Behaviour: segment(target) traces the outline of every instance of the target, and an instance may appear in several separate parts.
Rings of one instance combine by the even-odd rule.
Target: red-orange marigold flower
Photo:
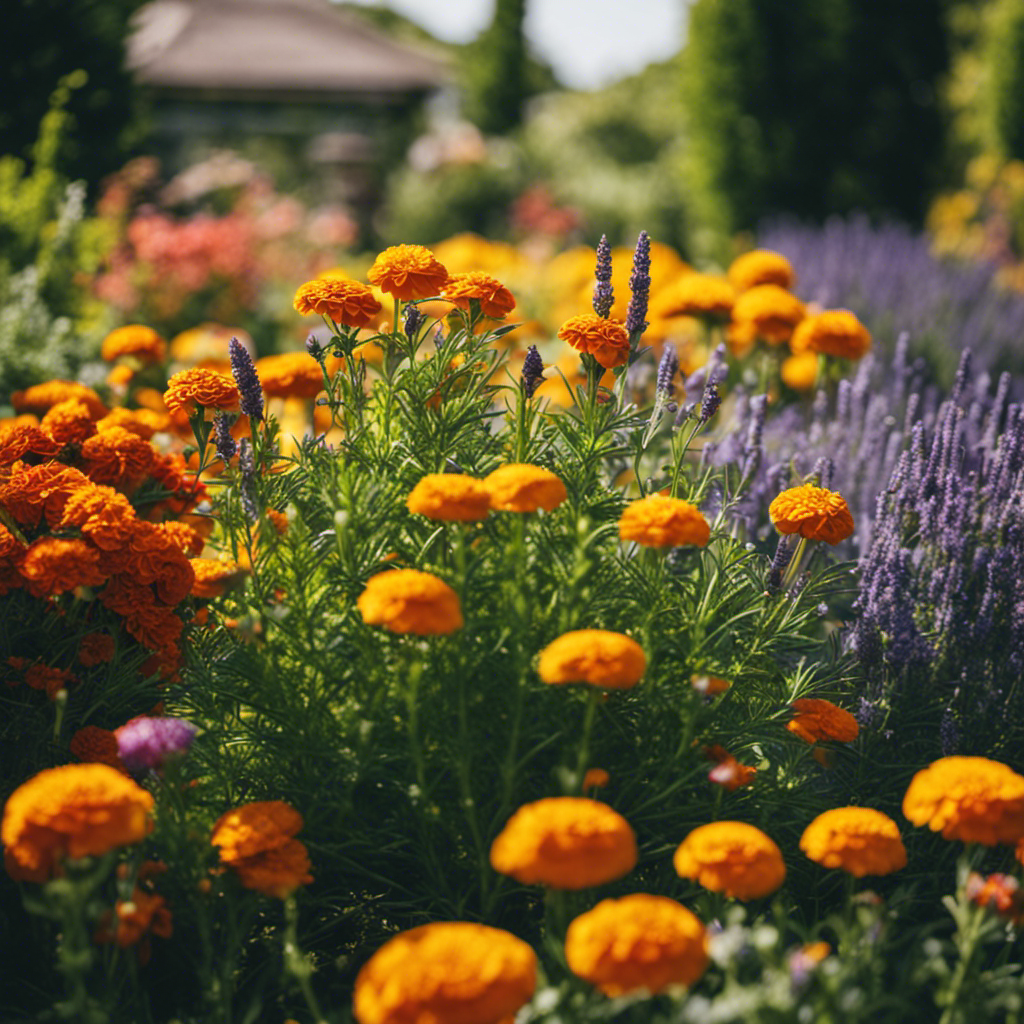
[[[812,860],[828,868],[839,868],[858,878],[867,875],[884,875],[905,867],[907,860],[906,852],[896,823],[882,812],[865,807],[853,806],[829,810],[817,816],[804,830],[799,844],[802,851]]]
[[[452,275],[442,290],[441,294],[463,310],[469,310],[471,300],[476,300],[479,304],[480,312],[486,317],[497,320],[506,317],[516,306],[515,300],[510,291],[495,278],[484,272],[474,271]]]
[[[538,666],[539,677],[547,684],[583,683],[607,689],[627,689],[637,685],[646,668],[646,657],[642,648],[636,641],[621,633],[597,629],[583,629],[569,632],[552,641],[541,653]]]
[[[26,588],[34,597],[45,597],[73,590],[80,586],[94,586],[103,583],[109,575],[101,566],[100,552],[85,541],[77,538],[69,539],[47,536],[35,541],[26,551],[19,565],[19,571],[26,581]]]
[[[112,486],[128,486],[146,476],[153,464],[157,454],[151,444],[136,434],[119,427],[112,427],[90,437],[82,444],[81,453],[86,474],[96,483]]]
[[[821,741],[853,742],[859,734],[859,726],[855,717],[845,710],[826,700],[813,698],[802,698],[793,702],[792,707],[796,714],[787,724],[786,729],[811,744]]]
[[[170,520],[159,524],[159,529],[174,542],[177,547],[190,558],[197,557],[202,551],[205,546],[205,539],[194,527],[183,521],[177,520]]]
[[[129,543],[136,519],[134,508],[125,496],[111,487],[86,481],[85,485],[78,488],[67,498],[57,525],[61,527],[77,527],[94,546],[106,552],[118,551]]]
[[[76,398],[55,404],[43,417],[40,426],[57,444],[62,446],[73,443],[81,443],[97,432],[96,424],[87,406]]]
[[[705,888],[745,901],[759,898],[778,890],[785,878],[786,870],[779,847],[762,831],[751,825],[734,821],[721,821],[695,828],[680,845],[674,856],[674,866],[679,875],[696,881]]]
[[[638,858],[634,832],[625,819],[607,805],[582,797],[559,797],[543,799],[520,807],[509,820],[491,847],[490,860],[495,871],[513,877],[526,884],[541,883],[554,888],[577,890],[603,884],[621,877],[633,869]]]
[[[840,494],[812,484],[804,484],[784,491],[775,497],[769,507],[769,515],[773,524],[780,533],[787,534],[799,533],[803,538],[822,540],[834,546],[852,535],[854,528],[854,521],[846,502]]]
[[[697,917],[676,901],[665,897],[635,893],[620,899],[607,899],[572,921],[567,931],[565,944],[566,960],[573,973],[599,988],[606,996],[615,997],[638,991],[655,994],[673,985],[691,985],[701,977],[709,963],[705,928]]]
[[[115,640],[109,633],[97,632],[84,635],[80,640],[77,654],[80,664],[86,667],[91,667],[112,661],[115,653]]]
[[[357,603],[364,622],[369,625],[380,625],[393,632],[423,635],[448,634],[462,627],[464,623],[458,596],[450,586],[431,574],[411,569],[400,569],[380,573],[370,578]]]
[[[8,872],[14,879],[41,882],[50,878],[62,857],[99,856],[117,847],[137,843],[151,830],[150,814],[154,804],[153,796],[115,769],[101,763],[64,766],[43,771],[14,791],[4,809],[0,837],[5,847],[5,861]]]
[[[661,495],[654,495],[631,502],[624,510],[619,521],[619,535],[622,540],[635,542],[648,547],[674,547],[686,545],[705,546],[710,538],[710,527],[707,521],[695,506],[683,500]]]
[[[705,749],[705,753],[708,758],[715,762],[715,767],[710,770],[708,774],[709,780],[729,791],[733,791],[744,786],[751,784],[757,773],[757,769],[740,763],[723,747],[717,744]]]
[[[230,409],[237,407],[239,399],[238,391],[232,378],[209,369],[199,368],[192,368],[180,372],[171,377],[163,396],[164,403],[171,413],[182,410],[191,415],[197,405],[207,408]]]
[[[308,315],[314,314],[327,317],[336,323],[355,328],[363,328],[374,322],[381,312],[382,306],[368,286],[360,282],[345,278],[329,277],[308,281],[299,287],[294,298],[294,307],[299,314]]]
[[[77,469],[51,462],[32,467],[20,462],[0,470],[0,505],[4,506],[19,525],[36,528],[44,516],[49,524],[54,525],[59,519],[65,504],[73,493],[90,483],[87,477]]]
[[[403,244],[387,248],[379,254],[367,274],[368,281],[399,300],[407,301],[437,296],[449,279],[448,271],[434,256],[430,250],[420,245]]]
[[[116,928],[111,929],[109,919],[102,924],[96,935],[96,941],[104,943],[115,942],[123,948],[138,944],[150,933],[159,937],[168,938],[173,935],[173,918],[164,898],[136,887],[130,901],[118,900],[115,906]]]
[[[24,682],[30,687],[39,690],[44,691],[50,700],[54,700],[59,692],[66,689],[78,680],[69,669],[51,666],[41,662],[37,662],[25,670]]]
[[[104,361],[112,362],[122,356],[132,356],[144,363],[162,362],[166,354],[166,342],[154,329],[144,325],[132,324],[116,329],[106,336],[101,346],[101,357]]]
[[[123,765],[120,758],[117,739],[113,731],[89,725],[76,731],[69,743],[69,751],[81,763],[102,763],[123,771]]]
[[[577,315],[566,321],[558,331],[558,337],[579,352],[592,355],[602,367],[609,369],[625,364],[628,360],[630,352],[629,332],[621,321],[603,318],[592,313]]]
[[[0,465],[8,465],[27,456],[34,456],[38,457],[35,461],[56,456],[60,450],[58,444],[45,432],[40,427],[27,424],[17,424],[0,428]]]

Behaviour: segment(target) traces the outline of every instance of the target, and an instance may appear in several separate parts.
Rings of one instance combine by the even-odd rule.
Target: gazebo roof
[[[154,0],[139,10],[128,50],[128,65],[141,83],[162,89],[203,90],[240,94],[391,93],[428,90],[445,84],[447,72],[441,61],[388,38],[355,16],[332,7],[328,0]]]

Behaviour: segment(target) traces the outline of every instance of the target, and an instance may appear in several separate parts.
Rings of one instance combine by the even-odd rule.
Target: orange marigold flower
[[[719,745],[713,745],[705,750],[705,755],[711,760],[715,762],[715,767],[710,770],[708,774],[709,780],[729,791],[733,791],[744,786],[751,784],[757,772],[755,768],[740,763],[723,747]]]
[[[553,641],[541,652],[537,673],[546,684],[584,683],[607,689],[627,689],[637,685],[646,668],[646,657],[642,648],[636,641],[621,633],[596,629],[585,629],[568,632]]]
[[[786,386],[796,391],[808,391],[812,389],[817,379],[818,367],[817,355],[812,352],[804,352],[798,355],[790,356],[784,359],[780,367],[780,377]]]
[[[155,585],[157,597],[166,605],[177,605],[192,592],[195,576],[191,563],[174,539],[161,529],[159,525],[135,519],[131,525],[127,544],[120,550],[107,556],[107,565],[120,575],[129,574],[135,583],[144,586]]]
[[[165,413],[142,408],[138,409],[114,408],[107,416],[96,422],[96,431],[103,432],[115,428],[120,428],[148,441],[155,433],[171,430],[171,418]]]
[[[610,775],[605,769],[599,768],[590,768],[585,772],[582,787],[584,793],[591,789],[606,788],[610,782]]]
[[[756,285],[737,298],[732,314],[734,322],[747,325],[759,337],[772,344],[779,344],[788,341],[797,325],[803,320],[806,314],[804,304],[787,290],[773,284]]]
[[[111,368],[105,379],[108,386],[116,392],[120,394],[124,394],[134,377],[136,372],[134,368],[125,364],[120,364]]]
[[[27,424],[15,424],[10,426],[0,427],[0,465],[8,465],[28,456],[51,458],[57,455],[60,449],[53,439],[39,427]]]
[[[96,424],[87,406],[76,398],[55,404],[43,417],[40,426],[57,444],[62,446],[73,443],[80,444],[95,433],[97,429]]]
[[[36,541],[29,547],[19,565],[19,571],[26,581],[26,588],[34,597],[45,597],[73,590],[80,586],[94,586],[105,582],[109,574],[100,567],[100,552],[82,539],[68,539],[46,536]]]
[[[235,562],[209,558],[192,558],[190,561],[195,577],[191,592],[194,597],[206,599],[210,599],[222,596],[227,590],[244,576],[245,572]]]
[[[380,573],[370,578],[357,603],[364,622],[368,625],[380,625],[395,633],[412,633],[420,635],[448,634],[462,627],[464,623],[458,596],[452,588],[434,575],[412,569],[400,569]]]
[[[163,938],[170,938],[173,933],[173,920],[172,915],[163,897],[135,887],[130,901],[118,900],[115,905],[116,929],[111,930],[109,918],[103,922],[96,935],[96,941],[103,943],[115,942],[123,948],[137,944],[150,933]]]
[[[984,877],[976,872],[970,872],[965,887],[965,895],[973,904],[986,908],[1000,916],[1018,924],[1024,923],[1024,893],[1021,889],[1020,883],[1014,876],[1001,873],[994,873]]]
[[[150,813],[154,804],[153,796],[114,768],[100,764],[81,764],[44,770],[16,790],[7,801],[0,830],[8,873],[16,880],[43,882],[52,876],[61,859],[101,855],[117,847],[140,842],[151,829]]]
[[[804,831],[799,844],[802,851],[812,860],[828,868],[839,868],[858,878],[868,875],[884,875],[903,868],[908,860],[896,823],[884,813],[865,807],[854,806],[834,809],[818,815]]]
[[[490,511],[490,491],[483,481],[462,474],[428,474],[417,483],[407,498],[407,507],[411,513],[424,515],[431,519],[446,521],[475,521],[485,519]]]
[[[113,362],[122,356],[131,356],[146,364],[162,362],[166,354],[166,342],[156,331],[146,325],[132,324],[116,329],[106,336],[102,344],[101,357],[104,361]]]
[[[256,361],[255,368],[265,394],[272,397],[280,397],[313,398],[324,389],[323,373],[318,362],[305,352],[288,352],[264,357]]]
[[[690,316],[700,319],[721,322],[729,319],[736,300],[735,288],[724,278],[696,273],[687,273],[657,295],[651,306],[651,314],[663,318]]]
[[[32,467],[20,462],[0,470],[0,503],[21,526],[36,527],[44,516],[51,525],[58,521],[66,502],[73,493],[90,482],[86,476],[76,469],[51,462]]]
[[[63,669],[41,663],[35,663],[25,671],[24,681],[29,687],[44,691],[50,700],[54,700],[59,692],[66,689],[78,680],[69,669]]]
[[[179,520],[172,520],[158,524],[160,530],[173,541],[176,546],[185,554],[191,558],[199,556],[205,546],[205,539],[196,529],[187,523]]]
[[[707,521],[695,506],[683,500],[657,494],[629,503],[619,519],[619,537],[625,541],[633,541],[647,547],[675,547],[685,545],[706,546],[710,537],[710,527]]]
[[[76,731],[69,743],[69,750],[78,761],[86,763],[102,763],[123,771],[123,765],[120,758],[117,738],[112,731],[95,726],[89,725]]]
[[[902,812],[914,825],[926,825],[933,831],[941,831],[944,838],[986,844],[1015,843],[1024,838],[1024,778],[1004,764],[981,757],[952,756],[937,760],[914,776],[904,798]]]
[[[475,271],[451,275],[440,293],[462,310],[469,310],[471,300],[478,300],[480,311],[485,317],[497,320],[505,318],[515,307],[515,300],[510,291],[495,278],[484,272]]]
[[[329,318],[338,324],[356,328],[366,327],[375,321],[383,308],[367,285],[350,279],[333,277],[310,280],[300,286],[294,297],[294,307],[299,314],[308,315],[315,314]]]
[[[355,1019],[361,1024],[498,1024],[509,1021],[532,996],[536,985],[536,957],[529,945],[505,931],[470,922],[440,922],[421,926],[398,934],[378,950],[363,967],[356,980],[353,1003]]]
[[[483,481],[490,494],[491,508],[501,511],[532,512],[542,509],[551,511],[567,499],[566,487],[557,475],[541,467],[530,464],[508,464],[493,471]]]
[[[267,509],[265,514],[268,520],[278,535],[283,536],[287,534],[290,525],[288,515],[284,512],[273,509]]]
[[[802,537],[835,545],[852,535],[854,528],[854,520],[845,500],[839,493],[811,484],[804,484],[784,491],[775,497],[769,507],[769,516],[776,529],[783,534],[799,533]]]
[[[109,633],[97,632],[84,635],[80,640],[77,655],[80,664],[86,667],[91,667],[112,661],[115,653],[115,640]]]
[[[79,383],[60,380],[51,380],[12,394],[11,403],[17,412],[32,412],[42,415],[55,405],[70,399],[80,401],[86,405],[94,419],[99,419],[108,413],[107,408],[93,389]]]
[[[609,369],[625,364],[628,360],[630,352],[629,333],[622,322],[614,319],[606,319],[592,313],[577,315],[564,322],[558,332],[558,337],[580,353],[592,355],[602,367]]]
[[[853,313],[845,310],[823,312],[806,318],[797,326],[789,343],[794,354],[809,352],[854,360],[862,358],[872,347],[872,335]]]
[[[308,854],[303,844],[293,838],[303,828],[303,820],[298,811],[282,801],[267,801],[247,804],[226,813],[215,824],[211,838],[211,844],[218,848],[221,862],[235,870],[243,886],[277,898],[284,898],[299,886],[310,882]]]
[[[490,855],[491,866],[499,873],[509,875],[526,884],[544,884],[554,888],[576,890],[599,885],[618,879],[633,869],[638,861],[635,833],[623,817],[606,805],[583,797],[557,797],[544,799],[522,806],[511,817],[492,845]]]
[[[673,985],[691,985],[702,976],[708,965],[707,938],[703,924],[693,913],[674,900],[659,896],[636,894],[618,899],[606,899],[572,921],[567,930],[565,948],[567,963],[573,973],[594,985],[611,998],[640,990],[655,994]]]
[[[96,484],[86,481],[85,485],[78,488],[67,499],[57,524],[61,527],[77,527],[94,546],[106,552],[118,551],[126,546],[131,538],[136,518],[134,508],[126,496],[108,486]]]
[[[702,673],[696,673],[691,676],[691,686],[698,692],[706,696],[713,696],[727,691],[732,685],[732,681]]]
[[[830,740],[842,742],[853,742],[859,734],[859,726],[855,717],[827,700],[811,698],[803,698],[796,701],[791,705],[796,714],[787,724],[786,729],[812,745],[817,742]]]
[[[232,378],[209,369],[199,368],[192,368],[174,374],[168,382],[168,386],[163,395],[163,400],[168,411],[184,410],[187,414],[191,415],[196,405],[206,408],[231,409],[237,407],[239,399],[238,391]]]
[[[786,870],[779,847],[763,832],[752,825],[734,821],[720,821],[695,828],[678,847],[673,862],[677,873],[682,877],[694,880],[705,888],[744,901],[760,898],[777,890],[785,880]]]
[[[438,295],[449,278],[448,270],[438,261],[430,250],[420,245],[402,244],[388,248],[379,254],[367,274],[368,281],[399,300],[404,301],[429,298]]]
[[[86,474],[96,483],[112,486],[128,486],[146,476],[153,465],[157,454],[151,444],[136,434],[115,426],[98,433],[86,440],[81,447],[81,456],[84,462]]]
[[[792,288],[795,282],[795,274],[789,259],[773,250],[755,249],[736,258],[730,266],[727,273],[730,282],[739,294],[759,285],[772,284],[788,290]]]

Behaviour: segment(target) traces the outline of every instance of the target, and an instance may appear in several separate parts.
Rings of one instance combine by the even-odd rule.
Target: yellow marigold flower
[[[647,547],[673,547],[685,545],[706,546],[710,536],[710,526],[696,507],[683,500],[661,495],[654,495],[629,503],[619,520],[619,537],[625,541],[633,541]]]
[[[44,770],[15,790],[5,805],[0,835],[5,848],[5,862],[9,875],[17,880],[43,882],[50,878],[61,859],[101,855],[121,846],[140,842],[152,828],[150,813],[154,804],[152,795],[112,767],[101,764],[80,764]]]
[[[637,850],[634,832],[625,819],[607,805],[582,797],[557,797],[543,799],[520,807],[511,817],[492,845],[490,855],[491,866],[499,873],[511,876],[525,884],[543,884],[557,889],[577,890],[600,885],[622,877],[636,866]]]
[[[431,519],[446,521],[475,521],[485,519],[490,511],[490,492],[484,482],[467,475],[455,474],[428,474],[417,483],[407,498],[407,507],[411,513],[424,515]]]
[[[730,266],[727,273],[730,282],[738,293],[742,293],[758,285],[771,284],[790,290],[795,282],[795,273],[789,260],[784,256],[772,250],[756,249],[737,257]]]
[[[730,318],[736,299],[735,289],[725,278],[696,273],[689,273],[682,276],[656,296],[651,302],[651,314],[663,318],[689,316],[704,320],[723,322]]]
[[[438,295],[450,277],[447,269],[438,261],[430,250],[420,245],[402,244],[388,248],[379,254],[366,275],[369,282],[399,300],[404,301],[429,298]]]
[[[819,741],[830,740],[842,742],[852,742],[859,734],[859,726],[855,717],[827,700],[811,698],[803,698],[795,701],[791,707],[796,713],[794,717],[786,726],[787,730],[812,744]]]
[[[796,391],[808,391],[813,388],[817,378],[818,366],[818,360],[816,354],[808,351],[785,358],[780,367],[780,375],[783,382],[787,386]]]
[[[191,588],[192,597],[210,599],[222,596],[229,588],[244,576],[244,571],[235,562],[209,558],[190,558],[189,561],[196,576]]]
[[[941,831],[944,838],[992,845],[1017,842],[1024,838],[1024,778],[1004,764],[981,757],[952,756],[937,760],[914,776],[904,798],[902,812],[914,825],[926,825],[933,831]]]
[[[369,625],[380,625],[395,633],[412,633],[420,635],[448,634],[462,627],[464,623],[458,596],[454,590],[436,576],[413,569],[400,569],[380,573],[370,578],[357,603],[364,622]]]
[[[497,1024],[508,1021],[531,998],[536,986],[536,955],[528,945],[506,931],[470,922],[443,922],[429,924],[400,933],[379,949],[363,967],[356,979],[353,1002],[354,1015],[359,1024]]]
[[[591,312],[573,317],[563,323],[558,332],[558,337],[580,353],[589,354],[604,368],[609,369],[625,364],[628,360],[630,352],[629,333],[622,322],[612,319],[605,319]]]
[[[136,370],[131,366],[124,364],[120,364],[111,368],[105,379],[109,387],[120,393],[124,393],[135,376]]]
[[[757,285],[740,295],[736,302],[732,312],[734,322],[745,325],[770,344],[779,344],[788,341],[797,325],[805,318],[806,311],[802,302],[785,289],[773,284]]]
[[[215,824],[210,843],[219,849],[220,861],[234,870],[243,886],[277,898],[284,898],[299,886],[310,882],[308,854],[303,844],[293,838],[302,828],[303,820],[298,811],[282,801],[266,801],[247,804],[226,813]]]
[[[799,844],[802,851],[812,860],[828,868],[839,868],[858,878],[868,875],[884,875],[900,869],[906,865],[907,857],[896,823],[884,813],[865,807],[853,806],[834,809],[818,815],[804,831]]]
[[[254,365],[264,392],[268,397],[285,397],[312,398],[325,388],[323,374],[319,363],[305,351],[276,354],[264,357],[256,361]]]
[[[382,309],[369,286],[353,280],[336,277],[322,277],[305,283],[299,287],[294,298],[294,307],[299,314],[308,315],[315,314],[327,317],[336,323],[355,328],[363,328],[375,321]]]
[[[477,300],[482,314],[486,317],[497,320],[505,318],[515,307],[515,300],[510,291],[495,278],[483,272],[474,272],[455,274],[450,277],[440,293],[462,310],[469,310],[471,300]]]
[[[707,889],[744,901],[760,898],[777,890],[785,880],[786,870],[779,847],[764,833],[752,825],[734,821],[719,821],[694,829],[680,845],[674,856],[674,866],[679,876],[694,880]]]
[[[483,481],[489,492],[491,508],[499,511],[532,512],[542,509],[550,512],[568,498],[564,483],[556,474],[541,467],[530,464],[507,464],[490,473]]]
[[[118,742],[114,732],[96,726],[88,725],[76,731],[69,743],[69,751],[79,762],[105,764],[123,771],[124,767],[119,754]]]
[[[801,536],[835,545],[852,535],[854,528],[853,518],[846,502],[840,494],[813,484],[804,484],[784,491],[773,499],[769,507],[769,516],[776,529],[783,534],[797,533]]]
[[[148,326],[133,324],[116,329],[106,336],[101,346],[101,357],[104,361],[113,362],[121,356],[132,356],[144,363],[158,363],[164,360],[166,353],[166,342],[157,332]]]
[[[567,963],[573,973],[594,985],[611,998],[641,990],[654,994],[674,985],[691,985],[701,977],[709,963],[706,931],[698,918],[675,900],[646,894],[635,894],[618,899],[606,899],[572,921],[567,931],[565,947]]]
[[[627,689],[637,685],[646,668],[646,657],[642,648],[636,641],[620,633],[596,629],[583,629],[564,634],[553,641],[541,652],[538,669],[541,680],[549,684],[586,683],[593,686],[609,689]]]
[[[827,311],[807,317],[797,326],[790,341],[791,350],[797,355],[808,352],[854,360],[862,358],[872,347],[872,337],[866,328],[853,313],[845,310]]]
[[[14,392],[11,396],[11,403],[17,413],[32,412],[42,415],[55,405],[70,399],[79,401],[86,405],[94,419],[99,419],[106,415],[108,410],[94,390],[82,384],[61,380],[52,380],[30,387],[23,391]]]
[[[177,373],[171,377],[163,396],[166,407],[172,413],[180,409],[185,410],[190,416],[196,405],[221,409],[229,409],[237,407],[239,399],[238,391],[232,378],[209,369],[199,368],[192,368]]]

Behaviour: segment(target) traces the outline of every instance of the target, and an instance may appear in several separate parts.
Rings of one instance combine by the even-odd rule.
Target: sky
[[[686,0],[527,0],[526,34],[536,54],[552,65],[557,75],[569,87],[579,89],[597,88],[642,69],[647,64],[668,58],[679,50],[683,40]],[[495,0],[354,0],[368,6],[387,6],[417,21],[437,37],[450,42],[469,42],[490,22]]]

